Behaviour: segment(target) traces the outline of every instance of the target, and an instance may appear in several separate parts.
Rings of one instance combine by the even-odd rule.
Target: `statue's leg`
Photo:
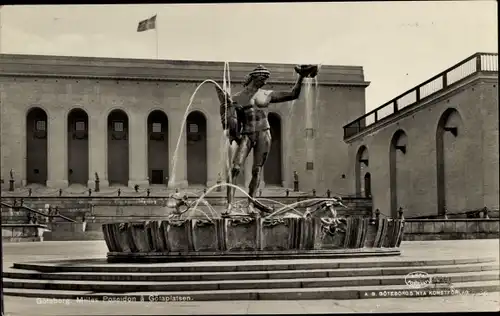
[[[228,150],[225,163],[225,174],[226,182],[228,183],[232,183],[231,170],[232,166],[232,162],[235,156],[235,154],[238,148],[238,145],[236,141],[230,139],[229,142],[228,146]]]
[[[249,195],[253,198],[255,197],[256,191],[260,183],[260,179],[264,165],[271,147],[271,135],[270,130],[260,131],[256,136],[256,143],[254,149],[254,157],[252,171],[252,178],[250,182],[249,189]]]
[[[232,169],[232,162],[237,152],[239,147],[236,141],[231,141],[230,139],[230,142],[228,150],[228,158],[227,156],[228,161],[226,165],[226,183],[228,183],[233,184]],[[228,186],[226,188],[228,204],[232,202],[232,193],[234,190],[232,187]]]
[[[241,167],[244,163],[251,149],[252,143],[248,136],[244,135],[242,138],[240,143],[235,152],[230,172],[231,180],[232,185],[236,185],[237,181],[237,177],[240,173]],[[234,194],[235,192],[235,188],[228,187],[228,202],[230,205],[233,201]]]

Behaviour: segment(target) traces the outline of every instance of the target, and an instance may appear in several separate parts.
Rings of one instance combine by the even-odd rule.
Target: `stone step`
[[[13,279],[50,280],[106,281],[135,282],[197,281],[236,280],[269,280],[284,279],[307,278],[319,278],[375,276],[392,276],[396,275],[403,276],[415,271],[416,267],[381,267],[383,268],[327,269],[295,270],[267,271],[215,272],[189,272],[167,273],[103,273],[67,272],[41,273],[37,271],[32,271],[11,269],[3,272],[3,277]],[[456,273],[490,271],[498,271],[499,267],[497,263],[488,264],[479,263],[475,264],[471,264],[427,266],[418,267],[418,271],[430,274]]]
[[[53,262],[19,263],[13,263],[13,269],[31,270],[50,273],[57,272],[93,272],[116,273],[139,273],[196,272],[229,272],[252,271],[273,271],[317,269],[367,268],[412,267],[418,272],[418,268],[425,266],[437,266],[460,265],[483,263],[497,263],[499,259],[495,257],[440,259],[414,260],[402,258],[398,260],[393,257],[386,258],[380,257],[375,262],[373,258],[339,259],[335,260],[329,259],[310,259],[282,260],[242,261],[204,262],[145,264],[108,264],[105,259],[58,260]]]
[[[124,282],[102,281],[50,280],[20,280],[7,278],[3,278],[3,288],[45,289],[69,291],[78,290],[83,290],[97,292],[114,292],[119,293],[137,291],[135,292],[148,291],[198,291],[221,290],[260,289],[293,288],[310,288],[317,287],[322,288],[329,287],[364,286],[387,285],[405,285],[406,281],[405,276],[396,275],[394,276],[381,276],[369,277],[365,276],[355,277],[313,278],[285,279],[261,280],[226,280],[204,281],[164,282]],[[483,271],[474,273],[451,273],[435,275],[430,275],[434,278],[439,278],[446,281],[451,284],[462,282],[488,281],[499,280],[500,278],[498,271]]]
[[[61,291],[46,289],[14,289],[8,288],[4,289],[4,295],[11,296],[42,298],[81,300],[82,303],[96,301],[142,301],[157,302],[180,301],[222,301],[253,300],[301,300],[334,299],[355,299],[389,297],[447,296],[452,295],[480,294],[486,292],[498,292],[500,288],[499,280],[491,281],[460,282],[453,284],[453,290],[448,287],[441,287],[430,289],[412,290],[406,284],[402,285],[351,286],[345,287],[333,287],[293,288],[269,289],[225,290],[193,291],[178,291],[166,292],[162,291],[132,292],[122,294],[110,293],[90,293],[84,290],[72,291]]]

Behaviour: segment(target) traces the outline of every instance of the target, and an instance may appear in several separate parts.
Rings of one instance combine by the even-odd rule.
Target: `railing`
[[[58,189],[48,192],[46,188],[40,188],[39,191],[28,188],[21,188],[14,191],[2,191],[2,196],[0,200],[7,201],[19,199],[28,201],[44,199],[53,200],[63,199],[72,200],[93,200],[120,199],[124,200],[129,199],[142,199],[146,200],[167,199],[174,193],[180,193],[188,195],[189,198],[197,198],[206,193],[208,188],[198,189],[165,189],[167,188],[140,189],[136,190],[128,188],[107,190],[109,191],[101,190],[97,193],[90,188],[79,192],[73,192],[68,190]],[[327,189],[324,191],[318,191],[314,189],[307,191],[294,192],[292,189],[284,188],[278,190],[273,190],[263,196],[263,191],[259,190],[256,197],[277,198],[295,198],[299,199],[321,197],[340,197],[346,200],[371,200],[371,198],[357,195],[346,195],[337,193]],[[213,191],[204,197],[210,199],[216,199],[225,198],[225,188],[222,192]]]
[[[352,122],[344,126],[344,139],[354,136],[377,122],[392,116],[398,113],[403,109],[416,104],[432,96],[437,93],[446,89],[479,72],[498,72],[498,53],[476,53],[448,69],[429,79],[416,87],[409,90],[377,108],[371,111]]]
[[[489,217],[492,218],[498,218],[500,211],[497,209],[490,209],[483,207],[484,208],[471,209],[458,212],[451,212],[445,211],[438,215],[425,215],[419,216],[407,217],[408,220],[420,220],[441,219],[444,217],[452,219],[457,219],[464,218],[462,219],[481,218]]]
[[[28,212],[36,214],[40,216],[45,217],[48,219],[53,218],[60,218],[66,221],[71,222],[76,222],[76,220],[70,218],[60,214],[56,214],[52,215],[46,214],[45,213],[23,205],[15,206],[17,205],[11,205],[4,202],[0,202],[1,206],[4,207],[12,209],[22,209],[28,211]]]

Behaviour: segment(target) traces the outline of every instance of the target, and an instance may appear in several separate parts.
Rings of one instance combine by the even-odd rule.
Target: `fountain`
[[[313,78],[317,89],[317,77],[319,66],[303,65],[294,68],[299,77],[291,92],[276,92],[261,89],[271,73],[261,65],[248,75],[242,91],[231,96],[230,90],[229,64],[225,62],[222,88],[214,80],[205,80],[195,90],[186,109],[182,129],[197,91],[206,82],[214,83],[221,106],[221,120],[224,130],[222,142],[226,148],[221,148],[222,164],[226,182],[219,180],[217,184],[209,188],[193,202],[189,201],[187,193],[176,193],[169,197],[165,220],[103,224],[102,228],[108,249],[108,262],[164,262],[190,260],[207,260],[321,258],[385,255],[400,255],[399,246],[402,240],[404,220],[381,217],[371,218],[349,215],[349,211],[340,198],[314,198],[287,204],[255,196],[260,182],[260,175],[268,153],[271,137],[267,120],[267,108],[270,103],[294,102],[300,95],[302,83],[306,79],[306,93],[311,94]],[[254,165],[252,169],[252,179],[248,192],[237,186],[235,180],[250,150],[254,151]],[[204,198],[213,191],[225,187],[227,191],[227,204],[221,212],[217,212]],[[183,133],[180,133],[172,163],[171,184],[174,183],[178,149]],[[311,95],[306,95],[306,111],[313,111]],[[234,201],[236,190],[241,191],[247,200]],[[274,205],[281,204],[278,210],[265,203],[270,201]],[[347,209],[341,217],[336,210],[341,208]],[[312,128],[308,118],[306,128]]]

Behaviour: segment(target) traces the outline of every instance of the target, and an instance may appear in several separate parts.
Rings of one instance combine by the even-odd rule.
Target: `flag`
[[[137,32],[143,32],[152,29],[156,29],[156,17],[157,17],[156,15],[150,18],[139,22],[137,29]]]

